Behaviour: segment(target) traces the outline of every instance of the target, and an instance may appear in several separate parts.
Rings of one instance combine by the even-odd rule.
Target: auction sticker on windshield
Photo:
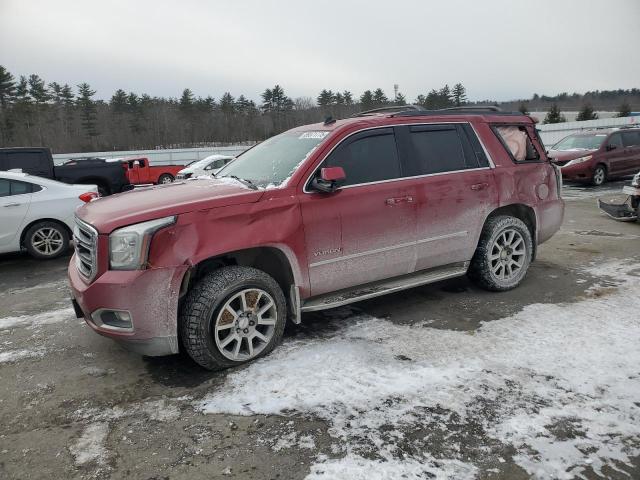
[[[298,138],[301,139],[322,139],[326,137],[329,133],[330,132],[324,131],[309,131],[301,134]]]

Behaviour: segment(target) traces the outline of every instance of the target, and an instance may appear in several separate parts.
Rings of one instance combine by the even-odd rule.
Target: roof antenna
[[[325,125],[329,125],[335,123],[336,121],[337,120],[332,117],[333,116],[329,116],[325,119],[324,124]]]

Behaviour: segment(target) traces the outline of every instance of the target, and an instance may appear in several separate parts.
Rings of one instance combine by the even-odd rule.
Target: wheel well
[[[501,215],[508,215],[522,220],[527,226],[531,235],[533,245],[532,260],[535,259],[537,251],[536,234],[537,226],[535,212],[531,207],[523,204],[510,204],[498,208],[491,212],[485,221],[485,222],[491,218]]]
[[[57,224],[63,227],[68,234],[71,240],[73,234],[71,230],[67,224],[59,220],[51,218],[40,218],[42,219],[35,220],[26,225],[23,229],[21,233],[20,242],[20,246],[23,246],[25,237],[28,230],[34,225],[41,222],[52,222]]]
[[[294,278],[292,268],[285,254],[279,249],[272,247],[257,247],[228,253],[206,259],[196,265],[183,281],[183,286],[181,292],[187,293],[191,283],[207,274],[223,266],[231,265],[248,266],[256,268],[263,271],[273,277],[283,291],[285,298],[288,298],[290,286],[294,284]],[[184,285],[187,281],[190,285]]]

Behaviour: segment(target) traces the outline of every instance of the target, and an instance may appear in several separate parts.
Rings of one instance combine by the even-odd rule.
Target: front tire
[[[37,259],[47,260],[59,257],[65,253],[69,247],[69,235],[67,231],[61,224],[50,221],[43,221],[35,224],[28,229],[24,238],[24,244],[29,254],[33,257]]]
[[[251,267],[227,266],[211,272],[201,279],[188,293],[179,314],[179,321],[182,343],[189,356],[198,364],[209,370],[218,370],[244,364],[270,353],[280,341],[283,335],[287,314],[286,301],[281,289],[275,280],[264,272]]]
[[[478,246],[470,265],[468,275],[481,287],[490,291],[505,291],[516,287],[524,279],[532,258],[533,244],[530,231],[523,221],[517,218],[509,216],[497,216],[487,220],[482,232]]]
[[[596,167],[593,173],[591,183],[595,186],[600,186],[604,184],[607,180],[607,171],[605,166],[599,163]]]
[[[168,174],[161,174],[158,180],[159,185],[160,184],[169,184],[174,182],[174,178],[172,175]]]

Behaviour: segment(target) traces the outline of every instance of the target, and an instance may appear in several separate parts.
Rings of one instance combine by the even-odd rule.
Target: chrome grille
[[[75,224],[73,235],[74,243],[74,247],[76,255],[76,267],[81,275],[91,282],[97,273],[97,231],[88,224],[83,222],[75,217]]]

